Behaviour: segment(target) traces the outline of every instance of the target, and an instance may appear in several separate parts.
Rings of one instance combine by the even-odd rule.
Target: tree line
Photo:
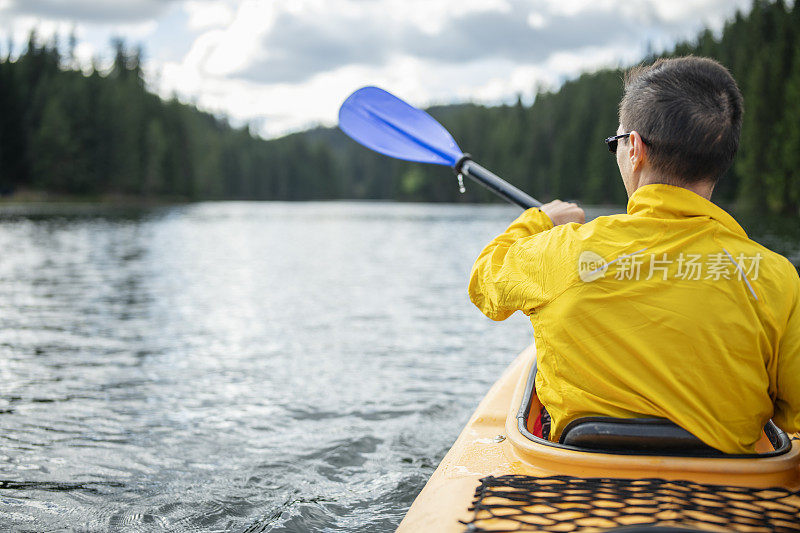
[[[5,58],[0,60],[0,195],[29,190],[80,196],[119,195],[134,197],[190,200],[209,199],[305,199],[307,190],[316,190],[314,197],[323,198],[339,194],[324,183],[319,187],[316,169],[331,167],[330,150],[299,138],[270,143],[253,135],[248,128],[233,128],[227,121],[173,99],[165,100],[147,90],[143,78],[140,49],[129,49],[121,39],[114,42],[114,64],[107,73],[93,65],[88,74],[80,69],[74,56],[75,40],[71,38],[67,53],[61,51],[57,41],[42,44],[32,32],[25,49],[16,60],[12,60],[10,45]]]
[[[64,52],[57,42],[41,43],[32,33],[25,50],[14,60],[10,49],[0,61],[0,195],[27,189],[71,195],[121,195],[144,198],[297,200],[316,199],[392,199],[414,201],[490,201],[492,195],[469,183],[466,194],[460,194],[450,169],[391,160],[362,148],[334,128],[318,128],[268,141],[174,98],[167,101],[148,91],[143,80],[140,49],[129,49],[121,40],[114,41],[114,64],[108,72],[93,66],[88,73],[78,67],[72,38]],[[564,83],[558,90],[538,92],[532,105],[485,106],[470,104],[434,107],[428,110],[451,131],[461,147],[472,152],[481,163],[543,201],[558,197],[592,203],[625,203],[626,197],[615,163],[601,140],[616,132],[617,107],[622,91],[622,69],[603,69]],[[783,0],[755,0],[748,15],[738,11],[717,36],[708,29],[660,57],[694,54],[716,58],[731,70],[745,97],[745,111],[741,145],[734,166],[720,182],[714,200],[740,207],[800,215],[800,1],[789,8]]]

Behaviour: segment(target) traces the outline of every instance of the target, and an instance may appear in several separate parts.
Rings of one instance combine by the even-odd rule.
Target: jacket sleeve
[[[794,281],[794,302],[779,346],[777,376],[777,395],[773,420],[775,424],[788,433],[800,432],[800,280],[795,272]]]
[[[473,267],[469,287],[470,300],[489,318],[497,321],[504,320],[519,309],[528,314],[542,302],[543,294],[540,283],[540,278],[532,267],[535,266],[529,252],[530,248],[526,244],[532,237],[553,228],[553,223],[547,215],[537,208],[530,208],[518,217],[507,229],[484,248]]]

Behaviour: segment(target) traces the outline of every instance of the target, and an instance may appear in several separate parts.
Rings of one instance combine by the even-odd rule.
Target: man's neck
[[[710,180],[704,180],[688,183],[678,183],[671,180],[667,180],[650,175],[642,175],[637,185],[636,189],[651,184],[664,184],[682,187],[695,193],[709,200],[710,200],[714,189],[715,183]]]

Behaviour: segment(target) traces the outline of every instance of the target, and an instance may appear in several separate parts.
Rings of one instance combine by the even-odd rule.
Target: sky
[[[553,88],[584,71],[635,63],[649,50],[661,51],[707,27],[717,32],[738,8],[747,11],[752,0],[0,0],[0,47],[5,55],[10,40],[16,55],[23,49],[32,28],[45,40],[59,34],[63,43],[72,31],[80,41],[75,53],[82,64],[88,67],[94,58],[107,65],[111,56],[109,41],[116,35],[144,48],[146,81],[152,90],[166,97],[176,94],[181,100],[230,119],[236,125],[250,124],[253,131],[268,138],[318,125],[335,125],[339,105],[351,92],[364,85],[378,85],[419,106],[471,101],[490,105],[515,101],[518,94],[529,104],[539,88]]]

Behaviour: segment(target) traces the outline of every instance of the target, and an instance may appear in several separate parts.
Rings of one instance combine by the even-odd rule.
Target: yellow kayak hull
[[[488,475],[497,476],[515,474],[540,477],[556,475],[566,475],[584,478],[609,477],[627,479],[659,478],[670,480],[687,480],[710,484],[762,488],[779,486],[792,490],[800,490],[800,441],[793,439],[791,451],[782,455],[752,459],[648,456],[582,452],[562,449],[537,443],[522,434],[518,427],[517,413],[522,402],[529,374],[537,356],[532,345],[519,355],[489,391],[452,447],[416,499],[399,527],[398,532],[420,532],[425,531],[448,532],[465,531],[459,520],[469,520],[473,513],[468,511],[480,479]],[[771,451],[772,447],[765,435],[758,447],[760,452]],[[541,405],[534,399],[531,410],[537,412]]]

